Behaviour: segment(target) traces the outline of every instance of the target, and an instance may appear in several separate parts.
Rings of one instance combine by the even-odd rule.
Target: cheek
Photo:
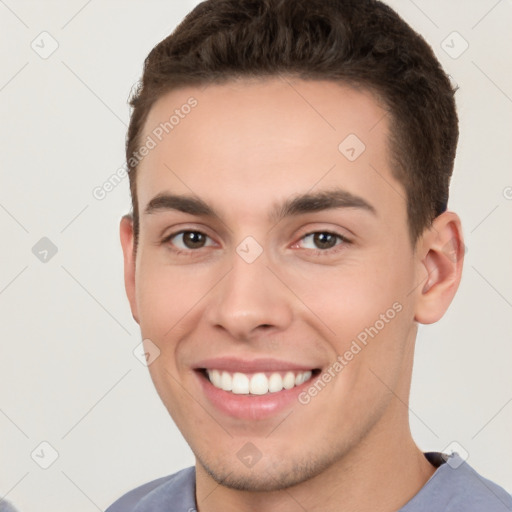
[[[201,411],[197,410],[197,404],[185,390],[184,386],[179,383],[179,377],[178,373],[174,367],[175,362],[173,360],[170,365],[165,356],[162,352],[162,355],[149,366],[149,372],[155,388],[161,400],[175,423],[182,432],[187,432],[190,428],[190,424],[187,428],[187,418],[194,418],[194,424],[200,424],[203,420]]]
[[[336,395],[343,401],[356,397],[363,401],[378,400],[381,391],[386,392],[370,368],[386,382],[395,382],[399,376],[403,365],[405,346],[409,338],[409,331],[413,314],[411,308],[409,293],[413,274],[411,264],[404,260],[399,260],[389,247],[389,251],[366,254],[364,260],[355,256],[346,260],[340,268],[319,267],[295,276],[294,290],[308,309],[312,311],[308,317],[313,321],[333,350],[333,364],[339,355],[343,359],[337,367],[335,383]]]
[[[341,261],[339,267],[310,265],[288,273],[287,281],[306,308],[312,312],[324,326],[327,337],[345,340],[354,336],[360,331],[378,321],[381,314],[385,314],[389,310],[389,317],[395,317],[396,303],[404,307],[413,280],[413,268],[409,262],[396,260],[391,249],[388,251],[370,252],[351,255]]]
[[[206,268],[201,269],[194,265],[167,265],[154,260],[141,258],[137,279],[137,303],[140,316],[140,328],[143,336],[163,341],[173,339],[188,325],[193,322],[201,306],[201,300],[213,286],[211,273]]]

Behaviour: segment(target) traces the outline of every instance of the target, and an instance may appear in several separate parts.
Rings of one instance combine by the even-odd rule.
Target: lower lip
[[[263,395],[237,394],[217,388],[200,372],[196,372],[204,393],[210,402],[219,410],[223,413],[229,416],[241,419],[252,420],[259,420],[271,417],[279,413],[294,404],[298,403],[298,396],[304,388],[310,386],[313,379],[310,379],[302,384],[289,389]]]

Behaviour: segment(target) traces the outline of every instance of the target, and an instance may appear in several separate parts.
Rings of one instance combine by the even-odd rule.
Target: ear
[[[417,282],[422,282],[415,291],[417,295],[415,310],[415,321],[424,324],[430,324],[438,321],[444,315],[457,291],[461,279],[465,249],[460,219],[454,212],[446,211],[435,219],[431,227],[427,229],[418,241],[416,248],[416,253],[418,257],[417,270]]]
[[[136,300],[135,273],[135,261],[134,248],[133,217],[129,214],[124,216],[123,216],[120,222],[120,238],[123,252],[124,262],[124,274],[125,288],[134,320],[139,323],[138,313]]]

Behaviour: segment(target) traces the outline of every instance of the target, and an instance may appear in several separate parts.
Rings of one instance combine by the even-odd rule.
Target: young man
[[[458,134],[453,89],[428,45],[385,4],[369,0],[207,0],[193,10],[171,36],[158,44],[146,59],[142,81],[132,101],[133,111],[126,144],[134,213],[121,220],[120,232],[124,255],[126,290],[134,319],[140,326],[151,375],[160,397],[196,456],[196,466],[140,487],[118,500],[108,511],[349,511],[512,510],[512,499],[504,490],[480,476],[456,454],[422,453],[411,438],[408,417],[408,400],[417,325],[438,322],[454,297],[461,278],[463,251],[461,224],[457,215],[446,208]]]

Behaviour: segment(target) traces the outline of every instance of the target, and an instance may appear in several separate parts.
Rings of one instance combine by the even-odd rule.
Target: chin
[[[251,468],[242,468],[239,462],[230,467],[220,463],[208,464],[198,458],[199,462],[206,472],[216,483],[235,490],[253,492],[268,492],[282,490],[302,483],[319,475],[332,464],[332,460],[319,461],[315,460],[287,461],[283,464],[273,460],[266,461],[262,460],[258,462]]]

